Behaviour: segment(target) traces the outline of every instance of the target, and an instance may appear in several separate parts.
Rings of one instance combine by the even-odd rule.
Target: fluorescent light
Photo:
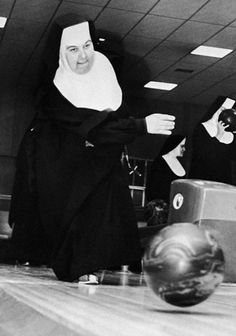
[[[5,24],[6,24],[7,18],[5,17],[0,17],[0,28],[4,28]]]
[[[204,56],[220,58],[222,58],[233,51],[232,49],[219,48],[215,47],[203,46],[199,46],[190,53],[192,54]]]
[[[161,90],[165,90],[169,91],[173,89],[177,86],[177,84],[171,83],[161,82],[151,81],[144,85],[145,88],[157,89]]]

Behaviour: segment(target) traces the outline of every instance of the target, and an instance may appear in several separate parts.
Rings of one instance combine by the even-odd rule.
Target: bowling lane
[[[161,335],[166,336],[177,335],[200,336],[236,335],[236,285],[227,283],[220,285],[211,297],[202,303],[188,308],[180,308],[169,305],[157,297],[145,284],[142,276],[128,273],[118,273],[104,272],[100,273],[102,284],[98,286],[79,285],[75,283],[58,282],[51,270],[46,268],[31,268],[0,265],[0,335],[22,335],[26,336],[39,335],[66,336],[70,335],[103,336]]]

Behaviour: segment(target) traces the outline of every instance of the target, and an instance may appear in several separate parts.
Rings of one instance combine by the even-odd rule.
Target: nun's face
[[[181,143],[177,146],[177,156],[181,157],[183,156],[185,151],[185,147],[186,139],[183,139]]]
[[[80,42],[82,43],[78,43],[71,45],[67,45],[66,48],[65,53],[66,59],[71,70],[77,74],[85,74],[89,72],[93,65],[94,59],[94,53],[95,55],[93,44],[91,40],[87,40],[85,41]]]
[[[186,139],[185,137],[178,146],[174,148],[171,152],[176,157],[183,157],[185,151],[185,147]]]

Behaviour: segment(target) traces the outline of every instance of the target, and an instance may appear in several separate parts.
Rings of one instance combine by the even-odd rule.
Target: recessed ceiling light
[[[6,17],[1,17],[0,15],[0,28],[4,28],[4,27],[6,23],[7,19]]]
[[[194,72],[194,70],[192,69],[178,68],[177,68],[173,71],[177,72],[190,73]]]
[[[215,47],[203,46],[199,46],[191,52],[191,54],[205,56],[211,57],[222,58],[233,51],[232,49],[219,48]]]
[[[169,91],[173,89],[177,86],[177,84],[164,82],[151,81],[144,85],[145,88],[157,89],[160,90],[165,90]]]
[[[107,40],[106,39],[101,37],[100,36],[99,41],[103,42]]]

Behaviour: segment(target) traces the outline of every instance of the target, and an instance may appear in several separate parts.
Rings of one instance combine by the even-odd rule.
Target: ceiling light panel
[[[144,85],[145,88],[147,88],[160,90],[164,90],[169,91],[173,89],[178,85],[174,83],[160,82],[155,81],[151,81]]]
[[[233,51],[232,49],[219,48],[215,47],[203,46],[199,46],[191,52],[191,54],[205,56],[211,57],[222,58],[224,57]]]

